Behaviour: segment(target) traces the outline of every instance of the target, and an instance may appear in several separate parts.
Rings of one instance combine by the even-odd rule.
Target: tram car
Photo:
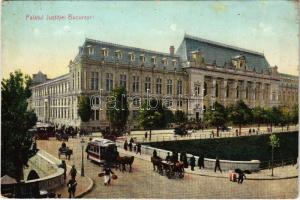
[[[87,159],[90,160],[94,161],[100,164],[103,164],[109,162],[113,162],[116,160],[117,152],[117,148],[116,143],[110,140],[106,139],[98,138],[96,138],[89,142],[88,143],[86,150],[87,154]]]

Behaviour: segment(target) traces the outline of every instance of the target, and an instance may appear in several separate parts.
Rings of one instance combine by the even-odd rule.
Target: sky
[[[40,70],[51,78],[68,73],[68,62],[74,58],[78,52],[78,47],[84,43],[85,38],[89,38],[109,42],[147,49],[168,53],[170,45],[174,45],[175,49],[180,45],[185,33],[206,39],[228,44],[264,53],[271,66],[277,65],[280,72],[297,75],[299,63],[298,18],[297,3],[290,1],[180,1],[173,2],[169,1],[131,1],[127,2],[82,1],[31,1],[27,2],[20,1],[2,2],[2,23],[1,27],[2,41],[2,76],[7,77],[9,73],[20,68],[24,73],[31,74],[36,73]],[[66,19],[56,20],[48,20],[46,16],[64,15]],[[68,19],[68,15],[77,16],[87,16],[89,19]],[[31,16],[39,16],[40,20],[33,20]]]

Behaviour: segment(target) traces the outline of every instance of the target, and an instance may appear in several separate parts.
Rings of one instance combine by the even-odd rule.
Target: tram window
[[[100,154],[104,154],[105,152],[105,148],[104,147],[100,147]]]
[[[99,153],[99,147],[96,147],[96,153]]]

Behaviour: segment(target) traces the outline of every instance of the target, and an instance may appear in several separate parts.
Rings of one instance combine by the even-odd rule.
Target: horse
[[[134,160],[134,156],[129,157],[127,156],[122,157],[118,156],[117,155],[117,159],[116,159],[118,166],[121,172],[122,169],[122,173],[123,172],[127,170],[126,169],[125,165],[129,165],[130,169],[129,170],[130,173],[132,170],[132,165]],[[122,168],[121,167],[122,165]]]
[[[154,171],[157,170],[158,171],[161,167],[161,163],[162,159],[160,157],[156,156],[152,156],[151,159],[151,161],[153,165],[153,169]]]
[[[60,160],[60,155],[63,154],[65,155],[66,159],[70,160],[70,156],[73,154],[73,150],[68,148],[64,148],[60,147],[58,151],[58,156]]]

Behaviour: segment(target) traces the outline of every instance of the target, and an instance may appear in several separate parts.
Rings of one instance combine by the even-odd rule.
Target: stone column
[[[223,90],[222,95],[223,93],[223,100],[224,106],[226,106],[226,102],[227,98],[226,99],[227,94],[227,90],[228,80],[227,79],[223,79],[223,87],[221,87]]]
[[[232,88],[235,92],[233,94],[233,98],[235,102],[239,99],[237,99],[238,87],[238,80],[235,80],[233,83],[233,87]]]
[[[246,96],[247,98],[246,92],[247,94],[247,82],[248,81],[244,80],[242,86],[242,88],[241,97],[243,101],[246,101],[247,100]],[[249,89],[248,91],[248,97],[249,95]]]
[[[213,105],[216,99],[216,78],[214,77],[212,77],[211,82],[212,80],[211,85],[212,83],[211,92],[211,105],[213,108]]]
[[[259,105],[262,107],[264,106],[264,85],[263,81],[260,85],[260,101],[259,99],[260,103]]]
[[[252,104],[255,108],[256,102],[256,82],[252,82],[251,92],[251,96]]]

